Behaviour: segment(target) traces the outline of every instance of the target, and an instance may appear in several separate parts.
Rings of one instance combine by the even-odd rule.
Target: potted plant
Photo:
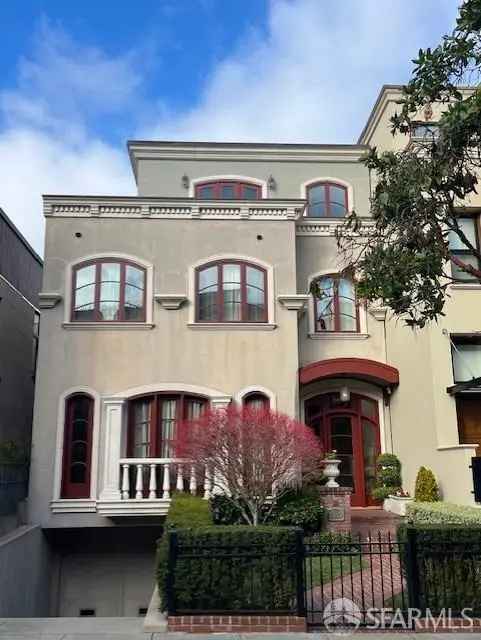
[[[339,484],[336,479],[340,474],[339,468],[341,461],[337,456],[337,451],[334,449],[327,453],[322,461],[324,465],[323,471],[324,475],[327,479],[326,487],[334,488],[338,488]]]
[[[394,493],[389,495],[384,506],[385,510],[389,511],[397,515],[402,516],[406,515],[406,506],[414,501],[413,497],[410,496],[409,492],[402,488],[400,488]]]

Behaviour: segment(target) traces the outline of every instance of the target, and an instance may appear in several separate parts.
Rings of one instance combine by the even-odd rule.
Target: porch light
[[[350,401],[350,391],[348,387],[347,386],[343,386],[340,390],[339,394],[341,402],[346,403]]]
[[[189,187],[189,177],[185,174],[184,174],[181,179],[181,184],[184,189],[188,189]]]
[[[275,191],[277,187],[277,185],[276,181],[272,175],[271,173],[267,181],[267,186],[270,192],[271,191]]]

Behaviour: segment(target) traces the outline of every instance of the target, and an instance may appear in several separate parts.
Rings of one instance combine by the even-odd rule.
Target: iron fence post
[[[174,589],[175,585],[175,569],[177,554],[177,532],[174,530],[168,532],[169,539],[168,548],[168,564],[166,580],[166,595],[167,613],[171,615],[175,614],[175,593]]]
[[[304,574],[304,563],[305,553],[303,535],[303,530],[296,530],[296,554],[295,558],[296,562],[297,602],[297,615],[300,617],[306,617],[305,585]]]
[[[406,532],[407,536],[406,545],[406,574],[408,590],[408,603],[410,608],[421,609],[421,603],[420,582],[418,556],[417,543],[417,532],[415,528],[408,527]]]

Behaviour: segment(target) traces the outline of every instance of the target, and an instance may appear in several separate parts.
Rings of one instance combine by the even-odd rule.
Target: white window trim
[[[274,328],[275,322],[275,291],[274,270],[272,265],[252,256],[233,254],[220,254],[206,257],[190,265],[188,269],[188,296],[191,303],[189,307],[188,322],[189,326],[196,326],[201,327],[221,325],[223,329],[228,329],[231,327],[242,326],[246,328],[267,327]],[[267,276],[267,323],[210,323],[196,322],[196,304],[195,277],[196,269],[202,266],[220,260],[237,260],[245,262],[249,262],[265,269]]]
[[[276,396],[271,390],[259,385],[253,385],[244,388],[238,392],[235,396],[235,400],[238,405],[242,406],[244,398],[249,395],[255,393],[260,393],[266,396],[269,400],[270,409],[275,411],[277,406]]]
[[[72,273],[74,268],[81,263],[88,261],[109,258],[116,260],[127,260],[137,264],[146,270],[146,293],[145,297],[146,311],[146,315],[145,322],[134,323],[140,327],[146,325],[153,325],[153,264],[147,261],[134,255],[116,252],[104,252],[83,256],[78,258],[68,264],[65,271],[65,282],[64,289],[65,293],[64,318],[64,327],[79,327],[83,324],[87,324],[89,329],[99,326],[106,326],[106,323],[100,322],[94,322],[84,323],[71,321],[71,314],[72,298],[74,294],[73,289]],[[113,323],[117,327],[122,324],[134,324],[132,323]]]
[[[189,197],[194,198],[195,196],[195,189],[197,185],[204,182],[225,181],[248,182],[261,187],[261,194],[262,198],[267,198],[268,194],[267,181],[249,176],[236,175],[230,174],[223,175],[217,175],[195,178],[190,181],[189,188]]]
[[[178,382],[160,382],[126,389],[108,396],[111,399],[127,400],[133,397],[145,395],[149,395],[161,392],[177,392],[192,395],[198,395],[206,397],[215,405],[219,405],[223,403],[229,404],[231,400],[231,396],[223,391],[206,387]]]
[[[326,182],[336,183],[347,188],[348,213],[354,211],[354,192],[352,184],[341,178],[329,176],[320,176],[308,180],[301,184],[300,189],[300,197],[307,200],[307,196],[308,188],[315,183]],[[303,215],[304,217],[308,217],[308,204],[307,202]],[[320,217],[319,219],[338,219],[326,216],[325,218]]]
[[[310,338],[317,339],[326,339],[330,338],[335,339],[348,339],[348,337],[352,339],[361,339],[369,337],[367,321],[367,312],[366,305],[361,302],[358,304],[359,324],[359,331],[355,332],[328,332],[322,333],[316,331],[315,322],[315,310],[314,297],[310,292],[308,304],[308,324],[309,328],[308,333]],[[307,292],[309,293],[311,284],[313,281],[325,276],[340,276],[339,272],[334,271],[331,269],[326,269],[310,275],[308,278]]]
[[[86,386],[76,386],[62,392],[58,400],[57,423],[56,445],[54,467],[53,504],[74,503],[73,511],[92,511],[92,501],[96,500],[98,484],[99,449],[100,427],[100,396],[93,388]],[[65,426],[65,413],[66,401],[69,396],[78,393],[85,393],[92,397],[94,405],[92,432],[91,469],[90,488],[90,498],[77,500],[70,498],[62,498],[61,495]],[[58,510],[64,511],[69,510],[68,505],[67,508]]]

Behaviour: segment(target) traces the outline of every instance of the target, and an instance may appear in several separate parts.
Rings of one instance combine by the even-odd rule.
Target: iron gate
[[[393,624],[394,609],[407,614],[409,603],[407,583],[402,567],[403,562],[402,554],[406,552],[406,545],[393,537],[390,532],[380,533],[364,538],[346,535],[340,543],[336,538],[323,537],[306,539],[304,546],[305,609],[308,627],[350,626],[354,627],[372,625],[382,614],[384,623],[389,623],[389,616]]]

